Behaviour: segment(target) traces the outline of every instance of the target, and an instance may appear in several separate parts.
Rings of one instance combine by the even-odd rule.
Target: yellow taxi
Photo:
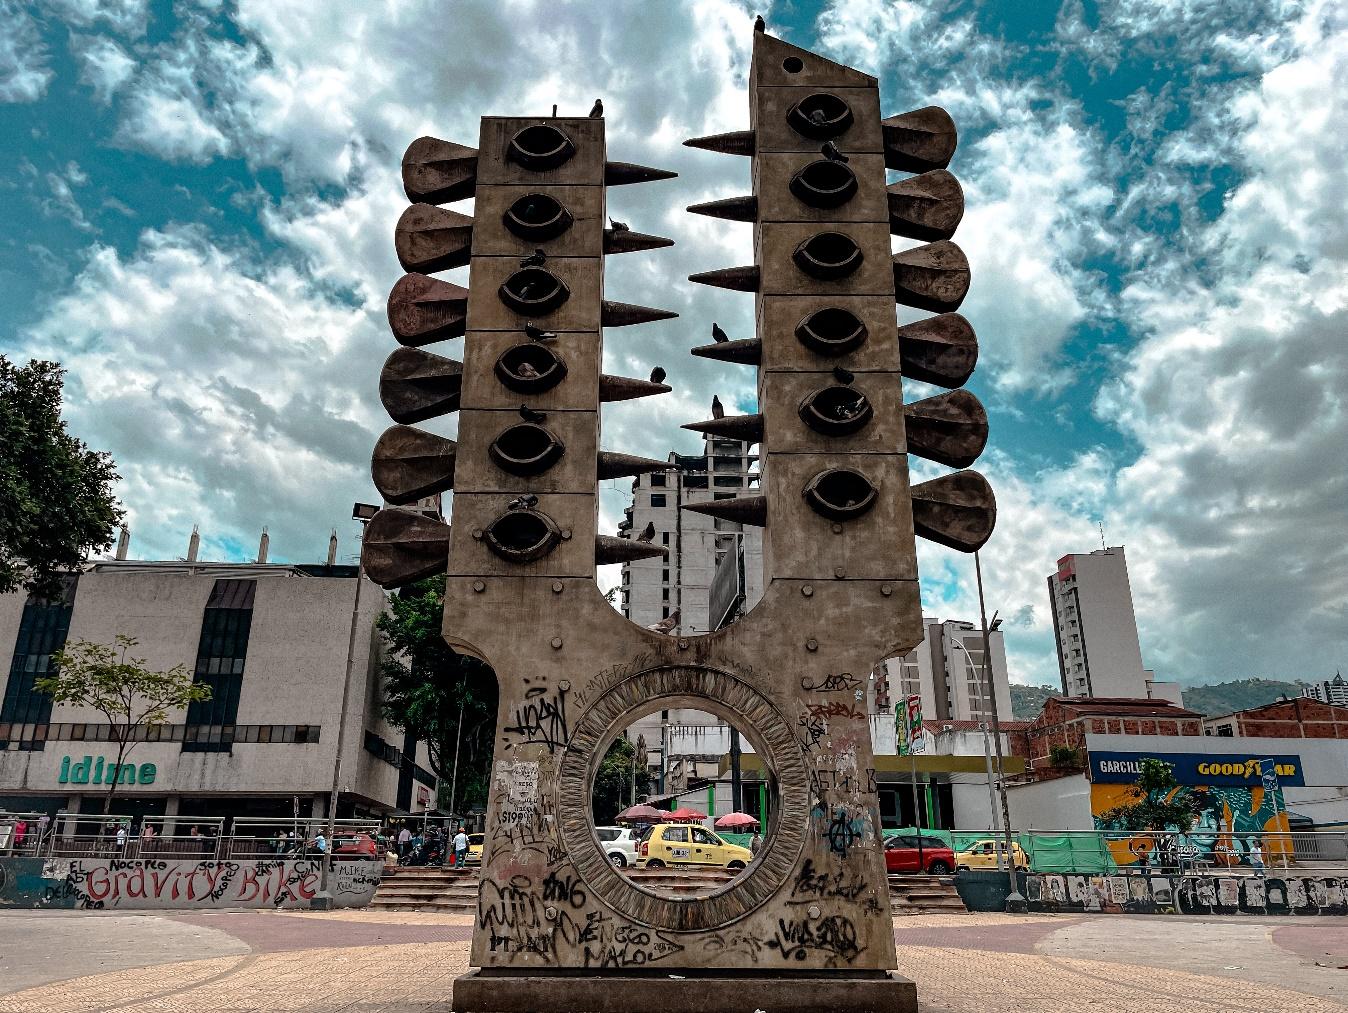
[[[467,865],[481,865],[484,839],[485,835],[481,833],[468,834],[468,847],[465,859]]]
[[[636,864],[638,868],[656,869],[671,866],[712,866],[738,870],[744,869],[754,857],[749,849],[726,842],[713,832],[699,825],[663,823],[652,825],[641,836],[637,845]]]
[[[996,869],[1004,867],[1005,841],[988,838],[975,842],[955,855],[956,866],[958,870],[975,869]],[[1029,865],[1028,859],[1018,843],[1013,843],[1013,856],[1016,869],[1028,872]]]

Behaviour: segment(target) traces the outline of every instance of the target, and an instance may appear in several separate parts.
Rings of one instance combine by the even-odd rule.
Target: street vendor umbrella
[[[757,826],[759,822],[756,818],[742,812],[733,812],[717,819],[714,824],[715,829],[732,830],[744,827]]]
[[[699,822],[706,819],[706,815],[694,809],[684,806],[666,815],[669,822]]]
[[[668,821],[670,814],[646,804],[639,804],[631,807],[618,814],[615,818],[617,822],[648,823],[656,823]]]

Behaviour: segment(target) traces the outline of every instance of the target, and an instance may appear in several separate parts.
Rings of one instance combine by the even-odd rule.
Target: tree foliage
[[[112,646],[79,640],[53,655],[54,670],[50,674],[35,681],[35,689],[53,697],[53,703],[87,707],[98,711],[107,718],[117,750],[116,760],[104,800],[104,813],[110,813],[119,778],[116,774],[136,745],[135,736],[137,728],[163,725],[170,720],[170,712],[210,698],[210,687],[193,683],[193,675],[182,664],[162,672],[149,669],[145,660],[130,656],[130,649],[138,645],[135,639],[118,634]]]
[[[637,747],[624,738],[618,738],[610,745],[597,771],[592,791],[592,802],[595,824],[599,826],[610,825],[619,812],[627,808],[632,798],[633,770],[635,764],[635,794],[638,799],[649,792],[651,777],[649,769],[637,755]]]
[[[392,596],[389,609],[376,622],[388,650],[383,666],[383,710],[389,721],[427,743],[432,770],[441,778],[447,806],[451,782],[455,783],[454,807],[460,810],[486,805],[495,731],[498,695],[495,673],[484,662],[453,652],[442,635],[445,578],[441,575],[412,584]],[[456,737],[458,741],[458,773],[455,779]]]
[[[0,355],[0,594],[23,588],[51,597],[59,592],[61,574],[77,568],[90,554],[107,548],[123,513],[112,495],[112,485],[119,477],[108,454],[94,451],[68,433],[61,417],[63,370],[57,363],[34,360],[20,367]]]
[[[1138,781],[1127,790],[1134,801],[1113,808],[1101,814],[1100,819],[1108,829],[1134,832],[1150,830],[1163,831],[1173,828],[1181,833],[1188,833],[1195,820],[1195,813],[1183,800],[1177,800],[1178,784],[1174,777],[1172,765],[1154,758],[1142,758]]]

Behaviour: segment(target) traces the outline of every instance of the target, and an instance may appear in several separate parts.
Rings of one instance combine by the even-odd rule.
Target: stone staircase
[[[384,910],[425,911],[456,914],[473,914],[477,911],[479,871],[476,867],[462,868],[414,867],[387,867],[370,907]]]
[[[651,890],[683,897],[694,897],[709,894],[735,879],[739,872],[721,868],[678,868],[640,869],[629,867],[619,872],[635,884]]]
[[[952,876],[922,875],[900,875],[890,874],[888,878],[892,916],[940,913],[966,913],[967,909],[955,886],[956,878]]]

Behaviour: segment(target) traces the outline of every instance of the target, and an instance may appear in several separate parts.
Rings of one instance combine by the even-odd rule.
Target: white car
[[[596,833],[603,849],[611,864],[617,869],[635,865],[637,858],[637,832],[630,828],[611,826],[596,828]]]

